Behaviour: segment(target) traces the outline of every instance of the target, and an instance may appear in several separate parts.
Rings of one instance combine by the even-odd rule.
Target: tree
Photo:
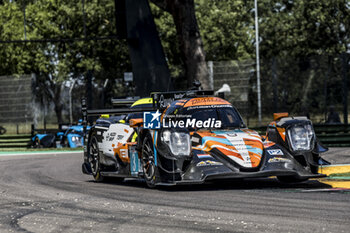
[[[193,80],[197,79],[201,82],[204,89],[209,89],[209,79],[204,50],[195,13],[195,7],[194,0],[150,0],[156,5],[163,10],[168,12],[172,15],[176,29],[178,42],[179,42],[180,52],[183,62],[185,66],[185,75],[187,79],[187,85],[191,87]]]
[[[283,100],[283,104],[287,110],[300,113],[311,106],[315,110],[324,107],[325,103],[324,91],[321,87],[327,86],[326,80],[333,82],[341,79],[337,73],[339,74],[339,54],[349,51],[350,33],[350,7],[347,1],[337,0],[333,1],[321,0],[296,1],[272,0],[259,0],[260,44],[260,52],[263,64],[262,63],[263,70],[262,81],[266,80],[263,91],[263,98],[268,98],[272,92],[271,85],[266,81],[272,76],[270,72],[272,65],[268,62],[275,63],[277,67],[275,73],[280,79],[279,83],[278,99]],[[338,89],[333,88],[333,92],[342,93],[338,83]],[[328,78],[330,74],[332,79]]]
[[[305,57],[314,55],[338,53],[347,51],[350,37],[350,7],[348,1],[338,0],[331,1],[325,0],[291,1],[276,0],[259,0],[260,33],[261,41],[260,47],[261,49],[261,55],[265,57],[270,57],[278,55]]]
[[[251,15],[251,7],[245,1],[235,0],[237,1],[227,0],[214,1],[200,0],[195,0],[195,11],[207,61],[245,60],[255,58],[254,35],[253,19]],[[173,77],[180,77],[185,75],[183,72],[184,63],[180,55],[180,50],[178,46],[174,46],[174,41],[178,41],[177,33],[173,18],[168,12],[164,11],[158,7],[151,4],[152,10],[159,33],[169,65]]]
[[[81,78],[89,69],[94,72],[95,83],[102,82],[106,79],[114,80],[121,77],[123,72],[131,69],[126,46],[124,42],[115,40],[94,40],[82,41],[67,41],[43,43],[0,44],[0,75],[35,73],[42,89],[48,99],[54,103],[58,122],[63,122],[62,115],[63,104],[61,94],[66,82],[73,79]],[[53,38],[62,39],[92,37],[101,37],[115,34],[114,2],[106,0],[96,0],[88,1],[84,7],[85,14],[83,14],[82,4],[66,0],[59,1],[49,0],[26,1],[4,1],[4,5],[0,5],[0,18],[3,23],[0,26],[0,40],[19,40],[24,39],[23,11],[25,6],[26,18],[26,39],[46,39]],[[84,28],[84,16],[86,24]]]

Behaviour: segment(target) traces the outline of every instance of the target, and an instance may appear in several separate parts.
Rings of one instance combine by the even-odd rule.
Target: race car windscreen
[[[180,114],[187,117],[181,117],[182,120],[183,119],[188,118],[192,119],[196,119],[196,121],[203,121],[203,122],[209,119],[221,120],[221,129],[236,128],[238,128],[245,127],[244,123],[242,119],[238,113],[233,107],[226,105],[215,105],[208,108],[208,106],[198,106],[194,108],[192,107],[182,109],[178,114]],[[177,118],[178,121],[180,118]]]

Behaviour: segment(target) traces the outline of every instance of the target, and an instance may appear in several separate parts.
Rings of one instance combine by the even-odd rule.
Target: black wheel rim
[[[37,148],[39,147],[40,143],[38,138],[36,138],[34,142],[34,147]]]
[[[95,137],[93,137],[91,141],[89,153],[89,161],[93,175],[96,175],[98,173],[99,169],[99,157],[98,159],[99,153],[97,141]]]
[[[154,176],[155,171],[155,167],[154,158],[153,152],[149,144],[150,143],[145,143],[143,149],[142,155],[143,167],[143,171],[146,179],[148,180],[152,180]]]

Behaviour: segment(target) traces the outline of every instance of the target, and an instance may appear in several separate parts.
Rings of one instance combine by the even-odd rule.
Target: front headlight
[[[81,137],[76,136],[72,136],[71,140],[72,140],[73,143],[77,146],[78,146],[82,145],[81,138]]]
[[[190,136],[188,132],[180,132],[174,131],[167,130],[163,131],[162,136],[161,138],[163,142],[167,144],[171,151],[173,155],[178,156],[187,156],[190,154],[191,146]]]
[[[301,124],[303,125],[298,124],[298,125],[291,126],[288,130],[288,135],[290,143],[291,146],[293,151],[299,151],[304,150],[309,151],[307,150],[312,150],[314,145],[314,131],[311,124]]]

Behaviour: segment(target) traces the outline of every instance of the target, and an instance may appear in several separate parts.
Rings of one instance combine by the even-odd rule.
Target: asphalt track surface
[[[145,184],[139,180],[129,180],[120,184],[115,182],[103,183],[95,183],[91,177],[81,173],[82,153],[54,154],[0,156],[0,232],[187,232],[350,232],[350,192],[344,191],[330,192],[326,190],[330,187],[315,180],[296,185],[282,185],[275,179],[259,179],[200,185],[165,188],[151,190],[146,188]]]

